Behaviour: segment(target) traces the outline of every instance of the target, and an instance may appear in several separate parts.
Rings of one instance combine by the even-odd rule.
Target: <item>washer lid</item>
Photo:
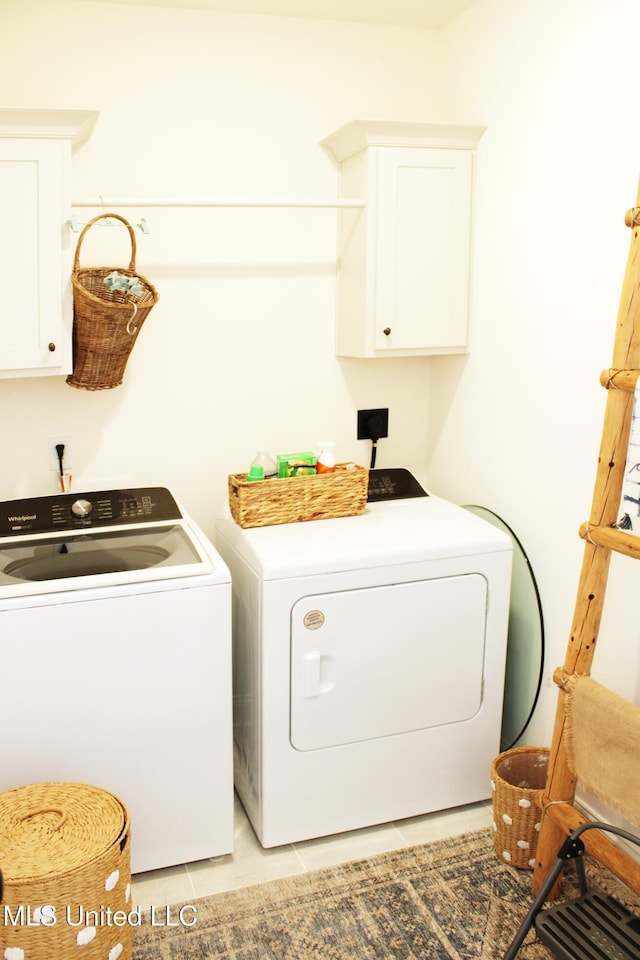
[[[208,583],[229,583],[230,574],[222,559],[193,521],[185,517],[169,492],[164,488],[138,489],[37,498],[0,504],[0,598],[31,596],[153,582],[206,576]],[[76,513],[75,506],[83,508]]]
[[[393,565],[403,563],[512,550],[511,539],[502,531],[460,507],[431,494],[424,498],[369,503],[364,514],[358,516],[243,529],[230,518],[219,519],[216,525],[217,535],[228,543],[263,580],[270,580]]]
[[[225,564],[211,548],[207,548],[181,523],[129,529],[102,530],[64,535],[43,535],[9,543],[0,543],[0,598],[74,591],[206,575],[217,582],[228,582],[229,575]]]

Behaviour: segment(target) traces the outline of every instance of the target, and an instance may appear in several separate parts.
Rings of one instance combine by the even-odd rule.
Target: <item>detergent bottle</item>
[[[319,451],[316,466],[317,474],[335,472],[336,468],[335,454],[334,453],[335,443],[331,441],[318,441],[318,448]]]
[[[278,468],[275,461],[266,449],[260,448],[257,452],[256,456],[252,462],[251,467],[262,466],[264,479],[269,479],[278,475]]]

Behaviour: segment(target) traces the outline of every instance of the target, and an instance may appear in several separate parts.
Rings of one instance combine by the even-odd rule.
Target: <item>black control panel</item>
[[[73,493],[0,502],[0,537],[29,535],[59,531],[71,531],[89,528],[181,519],[182,515],[173,497],[166,488],[152,487],[82,493]]]
[[[429,496],[411,473],[405,468],[382,468],[369,470],[368,497],[368,502],[375,502],[423,497]]]

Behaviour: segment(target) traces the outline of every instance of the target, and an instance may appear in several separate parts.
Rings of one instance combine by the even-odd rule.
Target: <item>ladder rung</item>
[[[637,381],[640,375],[640,370],[636,369],[623,369],[617,370],[613,368],[609,368],[600,374],[600,384],[607,389],[618,389],[629,392],[634,392]]]
[[[640,536],[630,534],[609,526],[592,526],[586,522],[581,525],[579,532],[581,538],[594,544],[633,558],[640,559]]]

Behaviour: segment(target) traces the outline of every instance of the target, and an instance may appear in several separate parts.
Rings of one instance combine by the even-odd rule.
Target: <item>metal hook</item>
[[[103,223],[107,226],[114,226],[114,220],[107,216],[105,217],[106,211],[104,199],[103,195],[99,195],[102,210],[102,214],[105,218]]]
[[[138,331],[138,326],[133,327],[132,324],[136,316],[138,308],[137,304],[133,304],[133,309],[134,311],[126,326],[126,330],[129,335],[133,335]]]

